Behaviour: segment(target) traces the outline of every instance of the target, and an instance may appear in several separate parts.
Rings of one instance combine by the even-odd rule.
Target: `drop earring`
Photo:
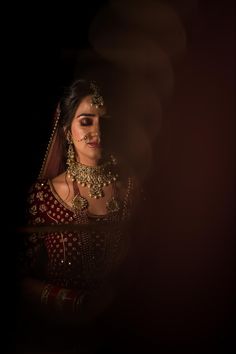
[[[67,164],[69,168],[71,167],[74,162],[75,164],[76,158],[75,160],[75,155],[72,139],[71,134],[72,133],[68,132],[66,138],[68,143],[67,158],[66,164]]]

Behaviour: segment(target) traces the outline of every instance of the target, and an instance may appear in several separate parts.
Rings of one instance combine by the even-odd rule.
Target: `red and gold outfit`
[[[27,271],[33,274],[36,272],[39,277],[46,282],[61,287],[85,291],[95,289],[104,283],[104,281],[116,271],[126,254],[128,243],[128,237],[122,225],[129,218],[132,201],[133,187],[133,183],[131,178],[129,178],[124,199],[120,201],[120,206],[119,210],[110,212],[105,215],[92,215],[86,210],[86,219],[75,213],[73,209],[66,204],[59,196],[56,192],[50,180],[45,179],[39,180],[31,187],[29,198],[29,222],[31,226],[55,226],[65,225],[65,229],[59,230],[33,233],[27,236],[26,244],[27,248]],[[40,257],[46,257],[46,266],[39,268],[40,261]],[[66,225],[71,226],[71,225],[78,226],[78,231],[70,228],[66,229]],[[81,228],[86,222],[90,225],[89,230]],[[101,230],[100,224],[107,226]]]
[[[33,346],[44,343],[48,352],[57,348],[59,353],[65,347],[64,353],[75,352],[75,347],[83,350],[93,342],[96,321],[111,305],[115,296],[119,293],[120,268],[127,254],[129,242],[127,223],[134,214],[134,201],[136,204],[138,191],[136,178],[130,177],[132,169],[121,163],[117,165],[109,149],[103,157],[105,161],[97,166],[86,166],[79,162],[79,157],[75,145],[74,134],[72,139],[71,127],[75,119],[74,115],[79,106],[81,98],[79,92],[87,92],[92,99],[91,103],[98,110],[92,111],[101,118],[99,110],[103,104],[102,98],[92,84],[88,92],[83,80],[78,80],[73,85],[66,97],[62,99],[58,105],[54,119],[52,132],[38,180],[34,183],[30,191],[28,201],[28,226],[24,235],[25,243],[25,248],[21,254],[23,265],[21,275],[23,279],[22,294],[23,314],[29,313],[29,322],[26,317],[26,327],[30,329],[30,336],[24,328],[26,347],[31,347],[30,338]],[[103,198],[105,186],[111,185],[111,198],[106,203],[107,214],[103,215],[94,215],[89,212],[89,200],[80,195],[79,185],[87,188],[89,198]],[[64,174],[68,177],[71,184],[68,188],[69,193],[74,192],[70,207],[59,195],[54,188],[52,180]],[[94,143],[93,139],[100,143],[101,137],[100,130],[93,131],[98,126],[89,122],[82,140],[84,145]],[[93,328],[91,333],[88,329],[88,324]],[[91,115],[91,111],[87,107],[87,114]],[[35,322],[35,331],[31,323]],[[77,146],[80,140],[76,141]]]

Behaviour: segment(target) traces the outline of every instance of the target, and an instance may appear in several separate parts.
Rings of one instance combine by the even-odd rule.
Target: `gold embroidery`
[[[47,209],[47,208],[45,204],[41,204],[39,207],[39,209],[41,212],[45,212]]]
[[[31,210],[29,210],[32,215],[36,215],[37,213],[37,207],[38,206],[34,205],[29,209]]]
[[[49,275],[52,279],[57,278],[60,283],[64,286],[75,286],[76,282],[81,287],[85,287],[96,286],[96,282],[112,270],[112,268],[119,264],[125,253],[127,241],[124,233],[119,231],[119,223],[123,220],[127,218],[130,212],[133,186],[132,179],[129,179],[124,198],[120,203],[120,210],[117,211],[116,204],[110,204],[113,213],[109,213],[106,217],[97,217],[88,215],[88,222],[95,223],[99,220],[106,222],[113,222],[117,223],[117,229],[109,231],[87,232],[63,232],[63,236],[64,240],[62,242],[57,232],[48,234],[46,240],[46,246],[48,251],[49,261]],[[60,221],[65,224],[75,221],[71,209],[66,207],[59,199],[55,204],[55,196],[49,188],[49,182],[44,187],[45,192],[44,195],[45,204],[38,205],[40,212],[47,211],[43,209],[48,208],[47,215],[49,217],[45,220],[51,224],[58,224]],[[40,217],[33,221],[36,223],[42,223],[46,221]],[[70,271],[74,271],[77,269],[75,277]],[[38,192],[38,200],[43,194]],[[80,224],[81,220],[77,217],[76,221]],[[70,237],[67,243],[66,234]],[[35,208],[37,209],[37,204],[33,207],[33,213]],[[71,278],[68,278],[66,274],[71,274]],[[71,251],[71,256],[68,251],[68,246]],[[46,201],[45,194],[49,194]],[[51,218],[51,222],[48,218]],[[64,273],[65,271],[70,273]]]
[[[37,217],[35,220],[36,225],[37,224],[44,223],[45,221],[46,220],[40,217]]]
[[[41,201],[43,201],[44,200],[43,191],[41,191],[36,194],[36,198],[40,200]]]

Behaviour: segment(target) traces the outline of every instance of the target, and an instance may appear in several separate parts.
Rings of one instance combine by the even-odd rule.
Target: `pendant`
[[[89,204],[86,198],[83,197],[78,194],[73,198],[72,203],[73,209],[78,212],[88,209]]]
[[[112,199],[106,203],[106,207],[108,212],[115,212],[119,211],[120,207],[118,201],[118,200],[113,197],[112,198]]]
[[[89,197],[97,199],[102,197],[104,196],[104,192],[101,186],[102,185],[95,184],[91,186],[90,185],[89,192],[90,190]]]

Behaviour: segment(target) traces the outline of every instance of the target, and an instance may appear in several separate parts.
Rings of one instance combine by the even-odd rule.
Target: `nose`
[[[101,139],[100,136],[100,121],[98,116],[98,119],[94,119],[93,125],[90,127],[89,131],[85,136],[84,138],[87,143],[94,142],[98,142],[99,144]]]
[[[94,120],[94,124],[93,127],[92,132],[99,135],[100,137],[100,117],[96,117],[98,118]]]

